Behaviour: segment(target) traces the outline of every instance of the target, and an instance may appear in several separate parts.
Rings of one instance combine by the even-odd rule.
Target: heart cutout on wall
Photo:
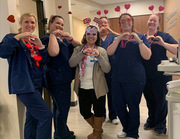
[[[7,19],[9,22],[14,23],[15,22],[14,15],[9,15]]]

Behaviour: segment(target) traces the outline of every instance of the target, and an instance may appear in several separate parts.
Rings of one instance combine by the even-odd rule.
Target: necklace
[[[36,64],[36,66],[40,67],[38,66],[40,66],[39,61],[41,61],[42,57],[39,53],[38,49],[39,51],[39,47],[36,45],[32,43],[30,43],[26,40],[24,40],[25,43],[31,54],[31,57],[35,60]]]
[[[122,48],[126,48],[126,44],[135,36],[131,35],[128,40],[124,43],[124,40],[121,41],[121,43],[120,47]]]

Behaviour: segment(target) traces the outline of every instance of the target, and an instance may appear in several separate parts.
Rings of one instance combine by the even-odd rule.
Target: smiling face
[[[119,20],[120,25],[124,33],[125,32],[131,32],[132,30],[133,23],[132,22],[132,17],[128,15],[124,14],[126,15],[122,15]]]
[[[158,16],[153,14],[153,15],[150,16],[148,20],[147,25],[149,30],[157,30],[157,29],[159,26],[159,17]]]
[[[36,23],[36,19],[32,16],[25,16],[20,23],[21,28],[21,32],[32,32],[30,33],[34,32],[36,24],[34,23]]]
[[[86,30],[86,36],[85,34],[86,38],[87,44],[94,45],[97,40],[97,31],[98,31],[96,27],[88,27]]]
[[[62,31],[63,31],[64,27],[64,20],[62,18],[56,17],[55,18],[51,23],[50,21],[50,24],[49,31],[52,32],[58,29]]]

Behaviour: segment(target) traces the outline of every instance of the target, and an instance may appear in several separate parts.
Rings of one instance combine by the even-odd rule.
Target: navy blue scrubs
[[[74,46],[68,41],[64,39],[62,43],[59,39],[57,39],[60,49],[60,50],[59,54],[55,57],[50,57],[50,61],[47,65],[47,75],[48,87],[53,99],[53,106],[54,124],[55,130],[54,135],[54,139],[70,139],[72,135],[71,134],[67,125],[67,119],[70,106],[71,92],[71,83],[74,78],[75,72],[75,68],[71,68],[69,65],[69,60],[73,52]],[[49,34],[47,34],[41,39],[43,44],[47,47],[48,47],[49,39]]]
[[[121,46],[121,40],[114,54],[115,58],[115,60],[113,64],[112,79],[112,96],[115,109],[116,113],[118,116],[120,120],[123,127],[123,132],[127,133],[127,137],[139,138],[138,137],[138,130],[140,123],[140,117],[139,106],[142,94],[143,89],[145,84],[145,70],[142,64],[142,59],[139,48],[139,44],[137,42],[133,41],[129,41],[123,49]],[[138,34],[139,38],[143,41],[145,45],[149,47],[149,44],[147,40],[144,35],[140,34]],[[125,45],[126,40],[123,40]]]
[[[42,93],[42,88],[45,77],[44,78],[45,72],[44,74],[43,64],[47,64],[46,63],[48,59],[48,54],[46,50],[46,49],[39,50],[40,55],[42,56],[42,60],[39,62],[41,66],[37,67],[36,64],[35,60],[31,57],[29,49],[25,45],[22,40],[17,41],[14,37],[17,34],[9,34],[5,36],[0,44],[0,57],[8,59],[9,67],[8,80],[9,90],[10,94],[17,94],[17,96],[23,103],[26,107],[26,120],[24,130],[24,138],[27,139],[51,139],[52,118],[52,114],[50,110],[43,99],[41,95]]]
[[[109,118],[112,122],[113,119],[117,119],[116,116],[116,115],[112,101],[112,97],[111,84],[112,69],[111,67],[111,71],[109,73],[105,73],[105,76],[109,91],[107,94],[108,104]],[[103,41],[101,38],[101,46],[105,49],[107,50],[107,47],[111,44],[112,44],[113,41],[115,37],[114,35],[107,35],[106,39]],[[113,61],[114,61],[113,57],[115,56],[111,55],[113,56],[109,56],[109,60],[112,68]],[[104,118],[106,118],[106,107],[105,109],[106,104],[106,100],[105,98],[104,111]]]
[[[167,82],[172,80],[172,76],[167,76],[162,74],[165,72],[161,72],[157,70],[157,66],[161,63],[161,60],[166,60],[168,59],[166,55],[166,50],[164,47],[154,43],[151,44],[152,55],[150,59],[151,60],[145,61],[144,59],[143,63],[145,68],[146,74],[146,84],[143,92],[145,97],[148,109],[148,117],[146,125],[150,127],[150,128],[155,127],[155,131],[159,132],[166,133],[166,126],[167,108],[167,102],[165,98],[167,91],[166,84]],[[171,36],[167,33],[162,32],[158,31],[157,34],[157,36],[161,36],[165,43],[166,42],[172,44],[177,44],[177,41]]]

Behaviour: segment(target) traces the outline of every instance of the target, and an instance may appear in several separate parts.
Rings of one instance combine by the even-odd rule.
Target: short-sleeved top
[[[157,67],[161,62],[161,60],[166,60],[168,59],[166,53],[166,49],[164,47],[154,43],[151,44],[151,48],[152,54],[150,60],[143,60],[143,64],[145,68],[146,73],[146,77],[149,79],[152,79],[158,77],[164,76],[163,73],[165,72],[162,72],[158,71]],[[172,36],[167,33],[162,32],[158,31],[157,34],[157,36],[161,36],[164,41],[164,42],[172,44],[176,44],[178,43]]]
[[[101,47],[102,47],[107,50],[108,46],[112,44],[114,40],[114,38],[117,36],[111,35],[107,35],[106,39],[104,40],[101,39]],[[115,59],[114,55],[110,55],[112,56],[107,56],[109,57],[109,61],[112,67],[113,61],[115,60],[114,57]],[[106,74],[110,74],[112,72],[112,68],[111,66],[111,71],[108,73]]]
[[[73,52],[74,47],[68,40],[64,39],[61,42],[58,38],[57,40],[59,45],[60,51],[58,55],[54,57],[50,57],[50,60],[47,65],[47,76],[49,81],[54,85],[62,84],[66,83],[70,83],[74,78],[75,72],[75,68],[71,68],[69,65],[69,60]],[[49,34],[47,34],[42,38],[41,39],[42,43],[44,44],[46,48],[48,47],[49,39]]]
[[[145,76],[145,70],[142,63],[142,57],[140,53],[139,46],[139,44],[135,41],[129,41],[127,44],[126,41],[127,40],[121,40],[118,45],[116,50],[114,54],[115,56],[115,60],[113,66],[112,78],[113,82],[132,82],[141,81],[145,81],[146,77]],[[140,39],[143,40],[144,44],[148,47],[150,47],[149,44],[149,43],[145,36],[142,34],[137,33]],[[123,41],[125,45],[126,42],[126,44],[125,49],[121,47],[121,42]]]

